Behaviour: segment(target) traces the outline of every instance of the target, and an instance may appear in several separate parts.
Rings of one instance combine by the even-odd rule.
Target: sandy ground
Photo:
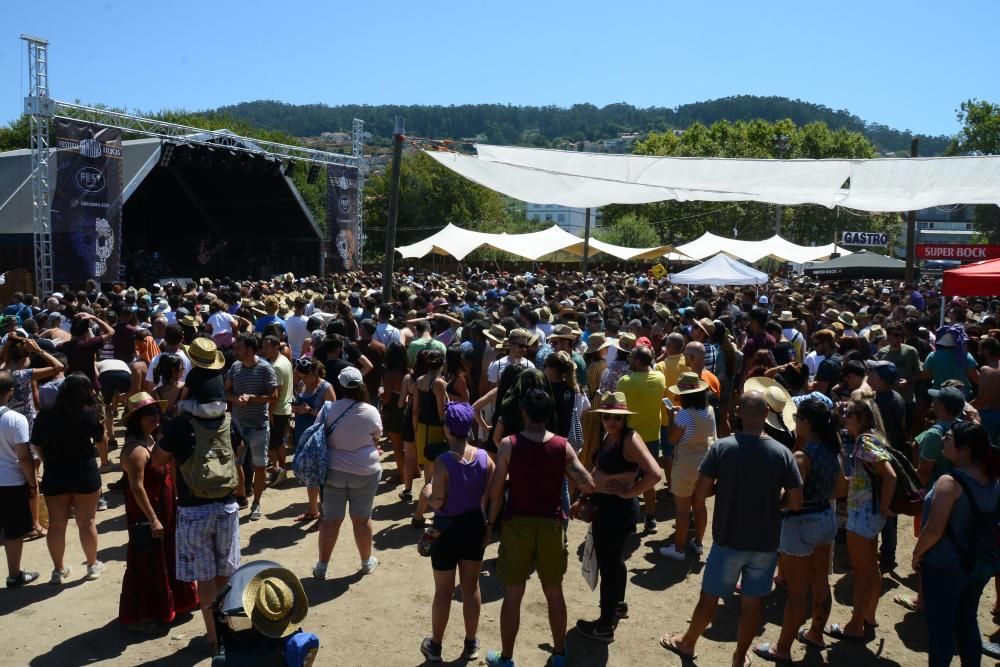
[[[375,506],[375,548],[381,564],[370,577],[359,575],[359,559],[350,534],[343,534],[334,552],[326,582],[314,580],[310,572],[316,556],[316,535],[291,519],[305,508],[305,490],[291,479],[281,488],[264,493],[264,519],[251,524],[242,513],[241,536],[243,562],[263,558],[278,561],[301,576],[312,605],[304,627],[318,635],[322,645],[316,665],[422,665],[419,642],[429,631],[429,609],[434,587],[429,560],[419,557],[415,545],[420,532],[408,524],[413,507],[397,500],[397,486],[383,480]],[[110,510],[98,514],[99,556],[109,566],[101,579],[92,583],[83,579],[82,553],[72,526],[67,541],[67,562],[74,567],[70,582],[58,588],[47,583],[51,565],[43,539],[26,545],[23,565],[43,573],[40,581],[19,590],[0,592],[4,646],[0,665],[192,665],[209,663],[193,642],[204,631],[200,616],[184,615],[165,635],[150,638],[125,632],[116,620],[124,567],[126,535],[121,494],[108,494]],[[571,563],[564,584],[569,614],[568,660],[571,665],[681,664],[681,660],[656,644],[662,632],[685,630],[699,592],[703,561],[672,562],[654,553],[673,533],[673,504],[669,500],[659,503],[659,528],[654,534],[634,536],[628,544],[630,618],[620,623],[614,644],[605,645],[582,638],[571,629],[577,619],[597,617],[597,593],[588,590],[573,556],[584,538],[586,526],[575,521],[570,530]],[[879,612],[881,627],[870,644],[833,643],[822,653],[797,644],[792,653],[801,664],[858,665],[926,665],[924,619],[892,603],[892,596],[916,587],[908,562],[914,539],[901,525],[897,572],[886,576]],[[550,641],[544,598],[536,581],[531,581],[523,603],[521,628],[515,658],[519,665],[544,665]],[[698,645],[698,665],[727,665],[734,645],[740,600],[736,597],[722,601],[714,622]],[[495,574],[497,544],[487,549],[481,583],[484,604],[479,635],[484,649],[499,647],[499,617],[502,589]],[[832,621],[848,620],[852,580],[846,572],[846,554],[838,550],[832,581],[835,599]],[[784,604],[784,593],[774,592],[766,600],[762,639],[776,640]],[[444,646],[444,659],[457,661],[463,636],[460,607],[456,597]],[[988,613],[995,597],[990,585],[980,606],[983,632],[997,630]],[[396,473],[391,455],[386,455],[384,478]],[[104,474],[105,484],[117,478],[117,473]]]

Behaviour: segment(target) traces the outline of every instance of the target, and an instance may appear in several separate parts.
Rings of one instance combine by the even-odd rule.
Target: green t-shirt
[[[273,364],[278,385],[278,397],[277,401],[274,405],[272,413],[277,416],[291,415],[291,404],[293,396],[293,369],[290,361],[284,355],[279,354]]]
[[[433,338],[419,338],[410,342],[407,351],[408,362],[411,369],[415,366],[418,354],[425,349],[437,349],[444,355],[447,350],[446,346],[440,341]]]
[[[888,346],[881,348],[878,354],[878,359],[892,362],[896,367],[900,378],[908,380],[906,386],[896,388],[906,404],[914,401],[915,377],[922,369],[921,363],[916,349],[903,343],[898,351],[894,351]]]
[[[943,454],[943,435],[952,426],[953,422],[937,422],[936,424],[916,436],[915,440],[919,448],[921,460],[934,461],[935,465],[925,490],[930,490],[939,477],[952,469],[953,465]]]

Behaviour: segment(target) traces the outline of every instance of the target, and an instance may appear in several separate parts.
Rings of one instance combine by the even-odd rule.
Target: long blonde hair
[[[860,388],[852,392],[848,405],[848,410],[858,410],[865,425],[863,433],[871,432],[876,436],[881,446],[886,446],[888,439],[880,411],[874,399],[874,392],[867,388]]]

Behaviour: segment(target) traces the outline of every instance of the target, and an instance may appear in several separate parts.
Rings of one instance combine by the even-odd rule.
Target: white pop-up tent
[[[723,253],[719,253],[710,259],[696,266],[681,272],[670,274],[669,279],[673,284],[692,285],[756,285],[765,284],[769,279],[767,274],[756,270],[735,260]]]
[[[765,240],[757,241],[749,241],[729,239],[707,232],[700,237],[688,243],[677,246],[677,250],[692,258],[703,259],[721,252],[736,258],[752,263],[770,257],[783,261],[799,264],[810,261],[826,259],[835,251],[845,256],[851,252],[832,244],[817,246],[806,246],[795,244],[777,235]]]

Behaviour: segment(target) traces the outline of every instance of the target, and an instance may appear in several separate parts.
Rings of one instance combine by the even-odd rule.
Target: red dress
[[[163,623],[171,623],[176,615],[197,608],[199,602],[195,583],[181,582],[176,579],[175,525],[176,521],[175,488],[169,465],[160,471],[148,463],[144,471],[144,488],[151,504],[164,529],[163,540],[154,540],[148,549],[137,546],[129,541],[127,553],[127,567],[123,581],[118,620],[126,625],[151,621]],[[148,520],[140,508],[130,487],[125,484],[127,525]],[[143,446],[140,442],[131,446]],[[128,441],[123,450],[129,447]]]

